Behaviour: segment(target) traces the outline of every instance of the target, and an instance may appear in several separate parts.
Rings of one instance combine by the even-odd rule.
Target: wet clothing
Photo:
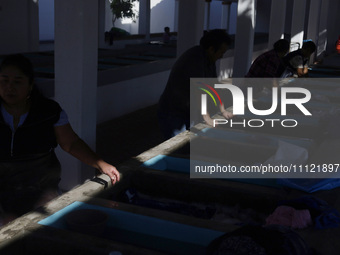
[[[280,58],[277,53],[274,49],[269,51],[262,54],[258,57],[255,60],[252,64],[246,76],[247,77],[259,77],[263,78],[280,77],[285,69],[285,65],[281,58]]]
[[[54,131],[54,125],[59,122],[61,110],[59,104],[52,100],[44,98],[39,98],[33,102],[27,115],[23,117],[15,131],[4,119],[8,119],[2,106],[0,117],[0,199],[2,208],[6,211],[20,215],[32,209],[33,205],[44,191],[50,189],[57,189],[61,173],[60,164],[54,152],[57,143]]]
[[[215,63],[211,63],[208,58],[204,49],[200,46],[194,46],[182,54],[175,63],[170,73],[166,87],[159,101],[159,124],[165,138],[168,139],[185,130],[190,128],[194,123],[190,121],[190,78],[200,78],[217,77]]]

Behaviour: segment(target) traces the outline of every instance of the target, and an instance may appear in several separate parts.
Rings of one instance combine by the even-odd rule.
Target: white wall
[[[164,27],[166,26],[170,27],[170,30],[173,31],[175,22],[174,20],[175,12],[175,0],[151,0],[150,3],[151,12],[150,17],[150,33],[161,33],[164,31]],[[125,30],[132,34],[138,34],[138,18],[135,23],[130,21],[126,19],[127,20],[117,20],[114,26]],[[106,15],[110,17],[106,20],[111,20],[112,15],[109,7]],[[112,22],[110,23],[108,22],[106,27],[108,31],[112,26]],[[139,9],[139,3],[136,3],[136,8]]]
[[[165,87],[170,71],[165,71],[137,78],[103,86],[99,86],[97,92],[97,122],[98,124],[137,110],[157,103]]]
[[[164,32],[164,27],[168,26],[169,28],[170,26],[170,31],[173,31],[175,22],[174,23],[175,9],[175,0],[151,0],[151,9],[150,32],[153,33],[159,33]]]

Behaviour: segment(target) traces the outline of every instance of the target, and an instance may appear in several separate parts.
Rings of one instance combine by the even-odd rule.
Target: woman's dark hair
[[[32,62],[26,57],[24,55],[20,54],[14,54],[10,55],[7,55],[3,60],[0,65],[0,72],[5,68],[11,66],[13,66],[19,69],[24,75],[28,77],[29,81],[30,84],[33,85],[31,93],[31,99],[35,99],[41,96],[42,96],[40,92],[34,83],[34,70]]]
[[[312,53],[316,50],[316,46],[314,42],[312,41],[307,41],[303,43],[302,48],[303,49],[309,49],[311,53],[312,51]]]
[[[203,37],[200,40],[200,45],[205,49],[207,49],[212,46],[213,47],[215,51],[217,51],[223,43],[230,45],[232,41],[230,37],[226,31],[221,29],[215,29],[204,33]]]
[[[290,46],[289,42],[288,41],[284,39],[279,39],[281,40],[276,41],[273,46],[274,50],[278,52],[287,52],[289,50]]]
[[[9,55],[4,58],[0,66],[0,71],[4,68],[8,67],[9,66],[14,66],[17,68],[26,75],[29,79],[30,84],[33,83],[34,79],[34,71],[33,66],[31,62],[28,58],[21,54],[12,54],[14,55]]]

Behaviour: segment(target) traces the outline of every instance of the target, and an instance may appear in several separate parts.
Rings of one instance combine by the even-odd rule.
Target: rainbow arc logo
[[[211,86],[207,84],[200,82],[198,83],[205,86],[213,92],[217,97],[220,103],[221,106],[222,104],[222,102],[220,97],[216,90]],[[214,102],[215,106],[217,106],[217,103],[214,96],[213,95],[210,91],[204,88],[200,87],[199,89],[200,89],[205,92],[211,97]]]

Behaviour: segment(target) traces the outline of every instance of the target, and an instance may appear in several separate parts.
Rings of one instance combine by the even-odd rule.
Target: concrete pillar
[[[106,12],[106,0],[98,0],[98,44],[99,48],[105,48],[105,24],[106,16],[105,18]]]
[[[113,25],[113,15],[110,5],[110,1],[106,1],[108,0],[104,1],[105,3],[105,31],[110,31],[112,29]]]
[[[151,13],[150,6],[150,0],[140,0],[139,3],[139,27],[138,25],[139,34],[144,34],[145,36],[145,40],[150,40],[150,17]]]
[[[327,35],[328,31],[327,26],[327,20],[329,8],[329,0],[323,0],[321,3],[320,19],[319,24],[318,34],[317,49],[316,57],[323,56],[326,51],[327,43]]]
[[[269,32],[268,49],[272,49],[273,45],[277,40],[285,38],[284,37],[285,20],[286,14],[286,0],[272,0],[271,3],[271,12],[270,17]]]
[[[303,42],[304,32],[305,13],[306,5],[306,0],[294,0],[293,7],[292,17],[291,36],[291,43],[299,43],[301,49],[301,47]]]
[[[177,56],[179,56],[185,51],[191,47],[198,45],[200,40],[203,35],[204,23],[204,19],[201,17],[204,17],[205,1],[203,0],[179,0],[179,11],[177,45]]]
[[[77,134],[93,149],[95,149],[96,133],[96,112],[97,108],[96,103],[97,82],[98,36],[98,2],[91,0],[59,0],[55,2],[55,97],[68,114],[70,123]],[[93,176],[95,172],[93,168],[86,166],[78,160],[62,152],[58,153],[63,169],[61,187],[67,189],[71,188],[89,178]]]
[[[231,1],[229,5],[228,3],[228,12],[227,27],[227,32],[229,33],[230,28],[230,24],[231,12],[231,6],[232,2]]]
[[[210,29],[210,21],[211,5],[211,0],[205,0],[206,4],[205,2],[205,19],[206,23],[205,26],[205,30],[209,31]]]
[[[228,33],[229,30],[230,14],[230,7],[232,2],[230,1],[222,1],[222,7],[221,24],[221,29],[225,29]]]
[[[331,53],[335,52],[335,44],[337,40],[340,35],[338,24],[340,24],[340,14],[339,16],[340,1],[330,1],[327,16],[327,42],[328,40],[327,49],[327,54],[331,54]]]
[[[13,0],[9,1],[5,0],[0,0],[0,31],[2,36],[0,42],[0,54],[8,54],[25,52],[34,51],[39,51],[39,14],[38,1],[28,0]]]
[[[321,8],[321,1],[319,0],[311,0],[310,4],[308,21],[307,38],[307,39],[311,39],[316,45],[318,45],[319,31],[319,27]],[[316,58],[316,54],[312,54],[310,58],[310,62],[312,63],[314,62]]]
[[[179,0],[175,0],[175,6],[174,21],[174,30],[172,31],[177,32],[178,30],[178,20],[179,4]]]
[[[28,17],[27,22],[27,26],[28,38],[27,43],[28,41],[28,46],[27,51],[39,51],[39,12],[38,1],[30,0],[32,1],[28,1],[27,16]]]
[[[237,8],[237,23],[235,39],[234,62],[233,73],[233,77],[244,77],[248,71],[250,67],[252,60],[253,49],[254,39],[255,17],[255,0],[239,0]]]

